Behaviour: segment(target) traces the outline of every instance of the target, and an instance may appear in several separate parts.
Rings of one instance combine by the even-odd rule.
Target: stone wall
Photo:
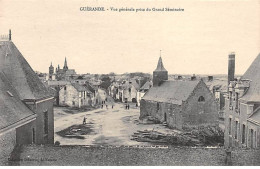
[[[16,132],[14,128],[13,130],[9,130],[9,131],[5,133],[0,135],[0,165],[7,165],[8,163],[8,159],[16,144]]]
[[[91,165],[111,165],[128,166],[132,165],[139,166],[189,166],[193,165],[202,166],[221,166],[225,165],[226,155],[225,149],[221,148],[202,148],[180,147],[176,147],[156,148],[155,146],[145,147],[130,147],[120,146],[118,147],[112,146],[45,146],[24,146],[21,150],[20,158],[21,158],[20,164],[25,166],[30,165],[68,165],[72,166]],[[260,156],[260,150],[252,150],[238,149],[231,152],[231,165],[260,165],[259,154]]]
[[[190,126],[211,125],[213,124],[218,125],[218,117],[219,119],[218,112],[218,106],[213,95],[209,90],[205,84],[205,83],[201,81],[199,83],[186,101],[182,112],[183,121],[183,125],[186,126]],[[204,97],[205,101],[203,101],[199,102],[198,100],[200,96]]]
[[[64,87],[59,91],[59,104],[61,105],[73,107],[79,107],[79,94],[75,88],[71,85],[66,85],[66,91]]]

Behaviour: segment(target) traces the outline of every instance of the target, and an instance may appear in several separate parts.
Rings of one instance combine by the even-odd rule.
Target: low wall
[[[225,148],[201,148],[179,147],[180,148],[172,147],[155,148],[153,147],[131,147],[119,146],[121,147],[109,146],[104,147],[100,146],[69,146],[23,146],[21,149],[20,159],[18,159],[21,165],[68,165],[72,166],[89,165],[97,166],[98,165],[104,166],[102,165],[138,165],[145,166],[162,165],[162,166],[169,165],[178,165],[176,166],[185,165],[197,165],[201,166],[216,165],[225,165],[226,153]],[[232,153],[232,165],[260,165],[260,150],[234,150]]]

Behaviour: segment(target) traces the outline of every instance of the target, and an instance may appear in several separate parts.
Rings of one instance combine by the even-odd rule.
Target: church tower
[[[160,56],[157,67],[153,72],[153,85],[154,87],[159,86],[160,86],[160,83],[165,80],[168,80],[168,71],[164,68],[161,56]]]
[[[67,71],[68,69],[66,57],[65,56],[64,68],[63,66],[63,71]]]
[[[49,68],[49,79],[52,79],[52,76],[54,72],[54,67],[52,65],[52,61],[51,64]]]
[[[52,65],[52,61],[51,64],[49,68],[49,76],[52,76],[54,72],[54,67]]]

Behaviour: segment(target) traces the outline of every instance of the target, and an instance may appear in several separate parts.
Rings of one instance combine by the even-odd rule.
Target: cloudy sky
[[[64,2],[64,0],[46,0],[34,2],[33,0],[0,0],[0,34],[7,34],[10,27],[12,31],[12,39],[34,70],[47,72],[51,61],[56,68],[59,63],[62,67],[66,56],[69,68],[73,68],[79,73],[105,73],[114,72],[119,73],[140,71],[150,73],[155,69],[161,49],[164,65],[170,74],[226,74],[228,54],[236,51],[236,74],[243,74],[254,59],[260,52],[260,0],[244,1],[230,0],[208,1],[204,0],[168,1],[109,1],[72,0]],[[185,12],[113,12],[109,10],[110,7],[119,8],[123,7],[134,8],[183,8]],[[83,12],[78,9],[85,6],[93,7],[98,6],[105,7],[106,12]]]

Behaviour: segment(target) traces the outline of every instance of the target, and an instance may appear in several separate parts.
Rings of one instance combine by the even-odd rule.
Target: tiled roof
[[[24,103],[20,100],[19,95],[13,87],[3,72],[0,71],[0,130],[11,125],[16,123],[28,117],[35,115]]]
[[[45,98],[50,97],[50,94],[48,90],[38,77],[33,70],[19,51],[16,47],[13,42],[9,41],[3,41],[1,42],[0,43],[0,71],[3,71],[13,86],[19,94],[21,99],[34,99],[36,100]]]
[[[241,80],[250,80],[250,86],[248,90],[245,94],[241,99],[250,102],[260,102],[260,54],[259,54],[250,66],[245,73],[241,78]]]
[[[147,93],[145,94],[143,98],[144,100],[148,100],[160,102],[164,102],[176,104],[181,105],[182,103],[182,101],[186,101],[192,92],[199,83],[199,82],[203,82],[201,81],[164,81],[160,86],[156,86],[149,89]]]

